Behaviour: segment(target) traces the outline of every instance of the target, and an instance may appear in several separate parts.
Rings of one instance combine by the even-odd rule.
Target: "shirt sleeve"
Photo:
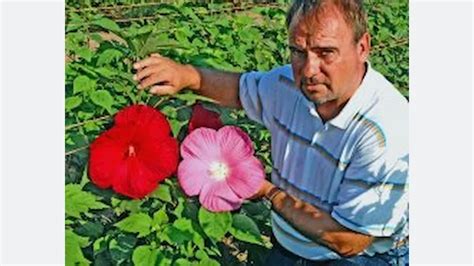
[[[331,214],[334,219],[344,226],[354,231],[377,237],[387,237],[392,235],[403,226],[407,218],[408,204],[407,185],[409,159],[407,150],[403,152],[398,149],[388,150],[387,144],[379,134],[373,134],[365,137],[356,148],[353,159],[347,168],[337,196],[337,204],[333,209]]]
[[[241,75],[239,83],[239,98],[243,108],[249,118],[254,121],[260,124],[264,124],[263,121],[263,93],[264,87],[262,83],[262,79],[265,73],[259,72],[250,72]]]

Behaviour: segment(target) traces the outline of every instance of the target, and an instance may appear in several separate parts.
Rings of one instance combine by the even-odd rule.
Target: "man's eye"
[[[290,48],[290,50],[292,54],[292,55],[297,56],[304,56],[305,52],[301,50],[294,48]]]
[[[320,55],[323,57],[328,57],[332,55],[333,55],[333,51],[328,50],[324,50],[320,52]]]

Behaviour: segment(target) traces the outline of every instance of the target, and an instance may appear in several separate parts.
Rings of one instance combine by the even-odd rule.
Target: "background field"
[[[148,3],[144,1],[119,0],[115,1],[67,1],[66,16],[66,89],[65,131],[66,159],[66,212],[65,216],[66,238],[66,264],[123,265],[260,265],[271,246],[270,238],[269,209],[263,202],[248,202],[238,212],[214,214],[201,209],[196,198],[186,198],[179,188],[174,177],[167,180],[152,195],[140,201],[130,200],[111,191],[98,189],[90,182],[87,174],[88,144],[111,125],[113,115],[122,108],[134,103],[146,103],[162,111],[171,123],[174,136],[181,140],[185,137],[192,104],[201,100],[208,108],[218,111],[225,124],[237,125],[249,133],[252,138],[258,156],[265,165],[267,174],[271,171],[269,148],[270,135],[264,128],[250,121],[243,112],[219,107],[188,92],[172,97],[158,97],[137,91],[131,68],[133,62],[153,52],[158,52],[180,62],[234,71],[267,70],[289,62],[289,51],[287,45],[287,33],[284,23],[288,1],[222,3],[224,2],[192,3],[177,1],[165,3]],[[370,60],[374,68],[383,73],[408,99],[408,1],[366,0],[373,48]]]

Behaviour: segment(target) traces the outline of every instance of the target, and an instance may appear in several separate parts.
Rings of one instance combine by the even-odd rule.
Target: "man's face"
[[[367,57],[368,52],[363,50],[369,48],[360,45],[369,45],[360,42],[368,41],[368,34],[364,35],[358,43],[354,43],[353,29],[346,23],[342,14],[337,7],[332,4],[327,4],[316,16],[313,11],[301,18],[295,18],[289,30],[290,34],[289,41],[291,52],[291,60],[295,81],[307,98],[319,106],[325,103],[343,101],[349,98],[361,82],[360,70]]]

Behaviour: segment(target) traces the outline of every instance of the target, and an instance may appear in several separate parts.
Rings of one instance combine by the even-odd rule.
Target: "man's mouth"
[[[308,84],[304,85],[304,88],[309,92],[314,92],[319,91],[324,87],[326,87],[326,85],[322,83],[318,83],[316,84]]]

